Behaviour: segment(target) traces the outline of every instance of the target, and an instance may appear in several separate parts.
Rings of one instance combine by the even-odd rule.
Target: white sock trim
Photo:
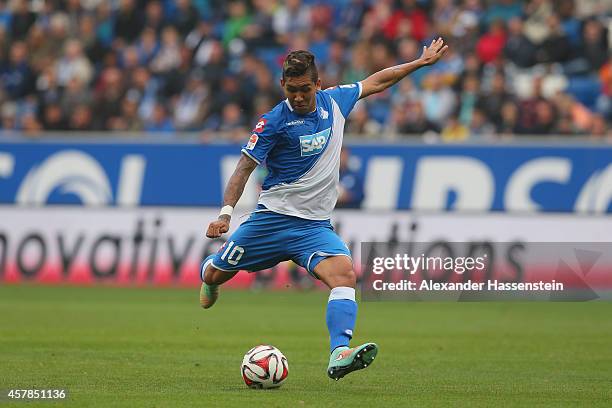
[[[208,260],[201,266],[200,274],[201,280],[203,283],[204,281],[205,272],[207,268],[212,262],[212,258]]]
[[[332,289],[330,293],[329,299],[328,301],[345,299],[355,301],[355,289],[350,287],[337,287]]]

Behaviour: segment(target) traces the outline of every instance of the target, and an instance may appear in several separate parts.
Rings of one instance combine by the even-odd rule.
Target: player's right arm
[[[231,213],[242,195],[246,184],[251,174],[257,166],[265,160],[268,154],[274,147],[276,143],[278,134],[277,135],[278,112],[272,111],[260,118],[255,127],[248,141],[242,148],[242,154],[237,166],[226,187],[224,194],[224,206],[217,220],[210,223],[206,233],[207,238],[217,238],[229,230],[231,218]]]
[[[225,208],[228,206],[234,208],[242,195],[246,184],[251,174],[257,166],[256,162],[244,154],[242,154],[240,159],[234,172],[230,178],[225,190],[223,203]],[[206,235],[209,238],[217,238],[229,230],[231,218],[231,215],[223,213],[219,215],[218,219],[210,223]]]

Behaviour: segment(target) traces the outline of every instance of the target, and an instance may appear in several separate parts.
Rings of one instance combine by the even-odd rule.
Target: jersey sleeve
[[[264,114],[259,120],[253,130],[246,144],[242,147],[241,152],[259,164],[265,160],[269,153],[275,145],[278,139],[276,124],[270,114]]]
[[[362,90],[362,86],[361,82],[356,82],[356,83],[338,86],[325,90],[334,100],[338,105],[344,118],[346,119],[361,96]]]

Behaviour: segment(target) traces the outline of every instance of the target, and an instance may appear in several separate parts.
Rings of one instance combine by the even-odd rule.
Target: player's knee
[[[345,286],[346,287],[355,287],[356,283],[356,275],[351,266],[350,267],[340,268],[334,273],[332,286],[335,287]]]

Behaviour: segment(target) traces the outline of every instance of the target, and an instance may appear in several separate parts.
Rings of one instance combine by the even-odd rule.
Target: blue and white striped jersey
[[[259,164],[265,161],[269,173],[263,184],[258,202],[270,210],[279,213],[314,220],[325,220],[330,218],[338,196],[339,165],[345,120],[361,95],[361,82],[340,86],[316,92],[316,111],[305,115],[295,113],[287,100],[280,103],[258,121],[249,140],[242,148],[242,152]]]

